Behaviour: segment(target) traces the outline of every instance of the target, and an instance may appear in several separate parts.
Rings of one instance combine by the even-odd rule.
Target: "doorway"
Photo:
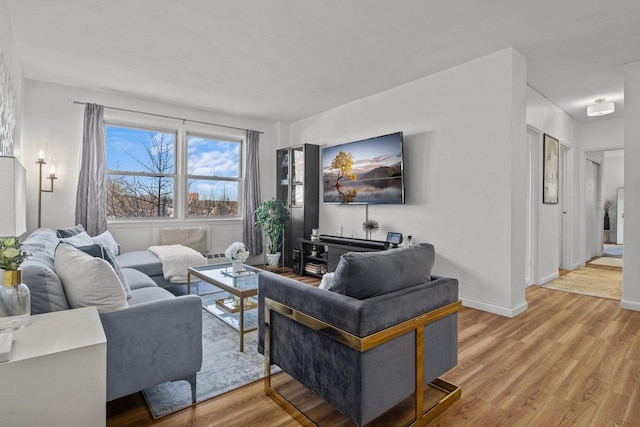
[[[600,160],[594,157],[587,155],[585,167],[585,263],[593,258],[601,255],[600,246],[600,236],[598,236],[599,225],[600,173]]]

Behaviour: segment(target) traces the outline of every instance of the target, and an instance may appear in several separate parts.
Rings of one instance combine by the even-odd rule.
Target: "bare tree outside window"
[[[177,132],[106,125],[107,151],[107,214],[111,218],[175,217],[175,189],[177,177],[175,167]],[[187,172],[184,177],[185,192],[181,203],[185,203],[185,214],[190,217],[239,217],[239,194],[241,186],[241,141],[233,141],[207,136],[187,134],[185,139]]]
[[[174,185],[175,133],[119,127],[107,125],[107,213],[110,218],[173,217],[174,203]]]

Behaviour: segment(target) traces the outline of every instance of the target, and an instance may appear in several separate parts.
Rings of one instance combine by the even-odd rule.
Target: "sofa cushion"
[[[33,232],[22,244],[21,248],[31,255],[21,264],[22,274],[22,281],[29,287],[31,296],[31,314],[39,314],[69,309],[70,307],[61,282],[54,270],[54,250],[59,243],[59,239],[53,230],[41,228]]]
[[[141,288],[148,287],[157,287],[157,284],[150,277],[143,273],[138,270],[131,268],[123,268],[122,272],[128,283],[130,287],[131,291]]]
[[[112,251],[110,247],[101,245],[102,244],[94,244],[83,246],[74,246],[78,249],[94,257],[102,258],[110,264],[114,269],[124,288],[128,298],[131,298],[131,289],[122,271],[122,269],[117,260],[116,255]]]
[[[413,247],[393,249],[376,252],[352,252],[342,255],[337,267],[329,290],[359,299],[364,299],[385,294],[426,282],[431,281],[431,269],[434,263],[435,253],[433,245],[429,244],[422,244]]]
[[[55,271],[61,279],[68,300],[72,308],[77,308],[91,306],[96,306],[99,313],[107,313],[127,306],[127,297],[123,286],[114,270],[108,262],[103,259],[94,257],[66,244],[60,244],[55,251],[54,264]]]
[[[134,268],[150,276],[162,276],[163,274],[162,263],[157,255],[147,250],[137,251],[126,252],[117,256],[118,261],[122,268]]]
[[[153,302],[161,300],[173,299],[176,297],[165,289],[158,287],[147,287],[143,288],[132,290],[132,297],[128,302],[130,306],[132,306],[140,304]]]
[[[57,229],[57,236],[60,238],[68,238],[86,231],[82,225],[78,224],[72,227],[60,229]]]

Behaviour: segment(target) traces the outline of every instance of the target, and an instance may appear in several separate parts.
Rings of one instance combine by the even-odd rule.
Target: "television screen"
[[[401,131],[391,134],[324,148],[322,152],[323,184],[323,199],[325,203],[360,204],[404,204],[403,155],[403,135]]]

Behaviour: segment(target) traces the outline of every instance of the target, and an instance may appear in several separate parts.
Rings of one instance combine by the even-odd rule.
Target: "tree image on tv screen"
[[[345,153],[344,151],[340,151],[333,160],[331,164],[331,170],[337,170],[338,174],[336,180],[336,187],[340,187],[340,179],[347,178],[355,181],[357,179],[356,175],[352,172],[353,162],[353,155],[350,153]]]
[[[345,192],[341,191],[341,185],[340,180],[346,178],[354,181],[358,180],[356,174],[352,172],[353,162],[353,156],[351,153],[347,153],[341,150],[332,161],[330,169],[337,171],[338,174],[336,178],[335,186],[341,199],[345,202],[353,202],[357,194],[357,189],[351,189]]]

